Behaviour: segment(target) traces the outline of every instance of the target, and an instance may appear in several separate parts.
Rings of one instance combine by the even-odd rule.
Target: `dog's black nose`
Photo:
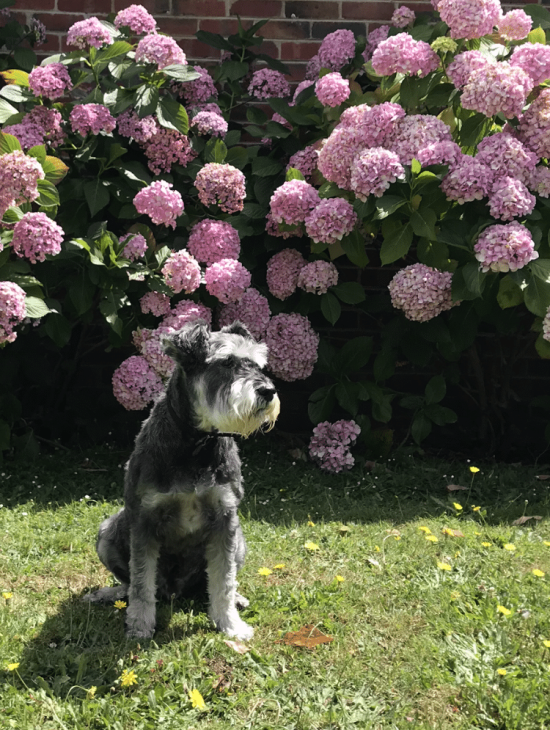
[[[276,392],[274,388],[262,387],[257,390],[259,396],[262,397],[268,404],[272,400]]]

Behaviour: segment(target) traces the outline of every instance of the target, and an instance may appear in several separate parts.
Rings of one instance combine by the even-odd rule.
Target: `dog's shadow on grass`
[[[55,613],[47,617],[26,645],[19,659],[18,674],[30,691],[40,688],[52,697],[65,698],[69,693],[83,696],[91,690],[99,695],[117,691],[123,670],[140,670],[155,671],[155,658],[165,645],[191,638],[196,642],[197,632],[214,632],[207,616],[207,595],[197,594],[195,599],[179,599],[171,602],[159,601],[157,605],[157,628],[152,641],[126,638],[124,631],[124,608],[118,609],[112,604],[93,604],[82,600],[87,591],[72,595],[60,603]]]

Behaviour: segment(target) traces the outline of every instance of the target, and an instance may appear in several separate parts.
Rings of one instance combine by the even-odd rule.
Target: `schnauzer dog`
[[[136,440],[135,448],[125,469],[125,508],[101,524],[97,541],[97,555],[120,582],[119,586],[103,588],[85,597],[90,601],[112,601],[127,596],[126,633],[133,638],[150,638],[154,634],[156,619],[156,597],[191,595],[206,578],[209,597],[209,616],[218,629],[230,636],[245,640],[252,637],[253,629],[239,617],[237,607],[247,607],[248,601],[237,592],[236,572],[243,566],[246,547],[237,512],[238,505],[243,496],[241,466],[234,434],[247,436],[260,429],[273,427],[279,413],[280,403],[273,383],[262,371],[267,361],[267,346],[256,342],[244,326],[237,322],[212,334],[204,322],[197,321],[164,340],[165,351],[174,359],[176,365],[165,394],[157,401]]]

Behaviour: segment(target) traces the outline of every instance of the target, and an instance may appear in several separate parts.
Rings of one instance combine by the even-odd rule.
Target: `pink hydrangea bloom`
[[[153,369],[142,356],[135,355],[123,361],[113,374],[112,381],[114,396],[126,410],[142,410],[163,391],[162,381]]]
[[[524,70],[531,78],[534,86],[538,85],[550,77],[550,47],[539,43],[525,43],[515,48],[510,59],[510,65],[513,67],[518,67]]]
[[[270,210],[274,221],[291,225],[305,221],[307,215],[320,201],[319,195],[316,189],[306,182],[301,180],[292,180],[284,183],[275,190],[270,200]]]
[[[504,225],[498,224],[490,226],[483,231],[474,247],[475,257],[480,263],[481,270],[485,272],[491,271],[500,272],[516,271],[522,268],[531,261],[536,259],[540,256],[534,249],[534,242],[530,232],[527,228],[516,221]]]
[[[323,106],[335,107],[342,103],[349,97],[350,93],[349,81],[345,79],[337,72],[333,72],[321,77],[315,84],[315,92],[318,99]]]
[[[334,423],[326,421],[319,424],[313,429],[313,434],[309,444],[309,456],[322,470],[332,473],[338,473],[342,471],[351,469],[355,462],[354,458],[350,452],[350,448],[356,440],[361,431],[360,427],[352,420],[341,420]]]
[[[36,124],[43,129],[44,143],[54,148],[65,142],[65,135],[61,126],[62,120],[61,114],[56,109],[49,109],[42,105],[37,105],[22,119],[22,124]]]
[[[212,313],[211,309],[200,303],[196,303],[191,300],[182,300],[175,305],[165,317],[162,323],[163,327],[172,329],[176,331],[182,328],[185,324],[200,319],[204,320],[208,325],[212,325]]]
[[[140,300],[140,307],[143,314],[151,313],[156,316],[165,316],[170,310],[170,299],[167,295],[160,292],[156,292],[152,291],[145,294]]]
[[[407,115],[405,111],[399,104],[391,102],[385,102],[370,108],[365,104],[360,105],[346,109],[341,116],[339,123],[335,129],[344,128],[352,130],[355,134],[358,146],[375,147],[385,147],[396,131],[398,121]],[[356,147],[356,152],[360,151]]]
[[[512,66],[505,61],[493,64],[489,64],[484,68],[472,72],[463,90],[461,103],[464,108],[477,111],[491,117],[500,112],[508,119],[520,115],[533,85],[531,77],[519,66]]]
[[[34,68],[30,73],[28,79],[29,87],[35,96],[41,96],[53,100],[63,96],[66,91],[72,89],[72,82],[67,69],[62,63],[51,63],[44,66],[39,66]]]
[[[301,253],[294,249],[284,249],[271,257],[267,264],[266,278],[269,291],[274,296],[279,299],[284,300],[293,294],[296,289],[300,270],[308,263],[301,254]]]
[[[148,160],[148,168],[157,175],[163,172],[170,172],[172,165],[177,164],[186,167],[189,162],[195,158],[196,154],[192,148],[187,136],[175,130],[159,127],[156,131],[143,145],[144,153]]]
[[[315,54],[308,63],[306,67],[305,80],[314,80],[318,78],[321,67],[321,65],[318,54]]]
[[[195,132],[200,135],[208,135],[220,137],[225,137],[228,131],[228,124],[224,117],[214,112],[205,111],[201,111],[192,117],[190,125]]]
[[[432,50],[429,44],[423,41],[415,41],[408,33],[401,33],[380,42],[373,54],[371,62],[375,73],[382,76],[388,76],[395,73],[414,74],[423,77],[439,68],[440,60],[436,52]]]
[[[461,204],[475,200],[480,200],[491,192],[494,179],[494,172],[486,165],[474,158],[464,155],[457,166],[453,167],[442,180],[441,187],[448,200],[453,200]]]
[[[69,119],[73,131],[78,132],[81,136],[85,136],[90,132],[95,135],[103,131],[110,134],[116,127],[116,121],[112,116],[108,108],[100,104],[84,104],[76,105],[71,111]]]
[[[242,264],[234,259],[225,258],[218,261],[208,266],[205,272],[205,282],[207,291],[225,304],[233,302],[237,302],[243,297],[245,290],[251,285],[251,274]]]
[[[449,65],[446,71],[448,77],[456,88],[461,89],[465,86],[473,72],[481,69],[485,69],[491,62],[479,51],[474,50],[472,51],[466,51],[457,55]]]
[[[134,261],[144,256],[148,247],[145,237],[141,234],[127,233],[119,239],[119,244],[128,241],[125,245],[122,254],[126,258],[132,261]]]
[[[300,270],[298,277],[297,286],[307,292],[319,295],[327,293],[328,289],[338,283],[338,271],[336,267],[333,263],[321,260],[308,263]]]
[[[243,208],[243,202],[246,195],[244,174],[232,165],[216,163],[207,163],[198,173],[195,180],[195,186],[198,191],[199,200],[206,206],[218,205],[222,211],[229,213],[240,212]]]
[[[330,244],[340,241],[345,236],[352,232],[357,222],[357,216],[351,204],[342,198],[337,197],[322,200],[309,214],[305,220],[306,232],[313,241]]]
[[[542,327],[542,336],[544,340],[550,341],[550,306],[543,320]]]
[[[238,259],[241,248],[239,234],[230,224],[224,221],[205,219],[196,223],[191,230],[188,242],[187,248],[197,261],[209,265],[224,259]]]
[[[505,221],[509,221],[516,217],[527,215],[532,211],[536,203],[536,197],[530,194],[524,183],[513,177],[506,176],[500,178],[494,183],[493,188],[490,194],[488,203],[491,215],[495,218]]]
[[[13,232],[12,248],[18,257],[25,257],[33,263],[44,262],[46,255],[57,255],[61,250],[61,245],[64,235],[63,229],[45,214],[40,212],[34,213],[25,213],[21,219],[15,224]]]
[[[318,169],[328,181],[335,182],[341,189],[350,190],[351,168],[352,161],[361,149],[360,134],[355,128],[335,128],[319,152]]]
[[[314,84],[314,81],[309,79],[305,79],[298,84],[294,92],[293,98],[291,106],[295,104],[300,93]]]
[[[390,184],[405,177],[405,171],[400,162],[397,154],[381,147],[364,149],[353,161],[351,169],[351,175],[350,186],[358,199],[365,201],[369,195],[373,194],[377,197],[381,197]]]
[[[284,230],[282,230],[278,223],[273,218],[272,214],[269,211],[266,216],[266,233],[271,236],[278,237],[285,239],[294,237],[301,238],[304,233],[302,224],[296,224]]]
[[[320,67],[329,69],[333,71],[338,71],[345,65],[355,57],[355,37],[352,31],[345,29],[340,29],[326,35],[318,51],[318,56]]]
[[[85,49],[89,47],[101,48],[105,44],[111,45],[113,41],[111,36],[106,27],[95,17],[91,17],[75,23],[69,28],[67,35],[67,44],[70,46],[75,46],[80,49]]]
[[[7,126],[2,129],[3,133],[15,136],[19,141],[23,149],[27,150],[36,145],[40,145],[45,144],[43,128],[38,124],[31,122],[22,121],[21,123]]]
[[[248,93],[252,96],[257,99],[281,98],[289,96],[291,92],[289,84],[281,72],[267,68],[263,68],[254,72],[248,88]]]
[[[502,15],[500,0],[439,0],[437,8],[443,21],[449,26],[451,38],[476,39],[493,32],[494,26],[498,25]]]
[[[366,63],[371,59],[374,52],[380,43],[388,38],[388,34],[390,29],[390,25],[382,25],[369,33],[365,49],[362,54]]]
[[[387,142],[385,146],[398,155],[401,163],[409,165],[419,151],[432,144],[451,140],[451,132],[448,126],[441,120],[431,115],[409,115],[397,120],[392,136]]]
[[[164,277],[165,282],[172,290],[176,294],[182,292],[189,294],[196,290],[200,286],[201,280],[201,272],[199,264],[189,252],[185,250],[180,250],[171,254],[166,261],[161,271]]]
[[[413,321],[426,322],[459,303],[457,302],[452,303],[451,292],[452,273],[442,272],[422,264],[418,263],[402,268],[393,278],[388,286],[393,307],[402,310],[406,318]]]
[[[318,354],[319,337],[313,329],[307,317],[293,313],[291,314],[280,314],[272,318],[267,328],[265,341],[269,348],[268,367],[275,376],[285,381],[290,382],[307,378],[312,373]]]
[[[458,144],[449,140],[432,143],[421,149],[416,153],[415,157],[423,167],[438,164],[447,164],[451,166],[458,164],[462,157],[462,151]]]
[[[169,379],[175,367],[175,361],[164,351],[163,337],[172,334],[175,330],[162,324],[154,330],[142,329],[134,333],[134,342],[140,353],[155,372],[158,375],[164,380]]]
[[[399,6],[393,13],[391,20],[392,26],[399,28],[404,28],[413,23],[416,17],[416,15],[414,11],[406,6]]]
[[[300,150],[290,157],[287,167],[287,171],[291,167],[298,170],[303,174],[307,181],[312,175],[317,168],[317,164],[319,153],[317,144],[306,146],[303,150]]]
[[[241,298],[239,302],[223,305],[220,309],[218,317],[218,322],[221,327],[228,325],[236,321],[240,321],[248,328],[252,335],[257,340],[261,340],[265,337],[265,333],[270,320],[271,313],[267,299],[263,296],[254,288],[248,288]]]
[[[22,322],[26,318],[25,291],[14,282],[6,281],[0,281],[0,344],[8,342],[13,342],[17,336],[13,329]]]
[[[527,37],[532,27],[532,19],[522,9],[517,9],[508,12],[500,19],[497,25],[497,29],[500,36],[506,40],[512,41],[515,40],[521,40]]]
[[[212,77],[207,69],[198,65],[194,65],[193,70],[200,74],[199,78],[176,85],[175,87],[179,95],[183,97],[188,107],[207,102],[211,98],[218,99],[218,92],[214,84]]]
[[[34,201],[39,195],[37,184],[39,179],[44,179],[45,175],[40,163],[34,158],[28,156],[18,150],[0,156],[0,213],[2,218],[8,207]]]
[[[527,185],[530,190],[540,197],[546,198],[550,197],[550,168],[542,165],[533,170],[527,182]]]
[[[519,138],[525,145],[537,155],[542,158],[546,158],[550,157],[550,89],[543,89],[529,107],[520,119],[519,128]]]
[[[175,40],[170,37],[158,34],[149,34],[140,40],[135,51],[135,60],[139,63],[147,63],[156,64],[159,70],[170,65],[187,65],[186,55],[178,45]]]
[[[150,115],[140,118],[134,110],[127,110],[120,115],[117,119],[117,126],[119,134],[125,137],[130,137],[139,143],[143,143],[149,140],[155,133],[158,130],[159,126],[154,117]]]
[[[183,199],[178,191],[172,189],[172,184],[164,181],[157,180],[147,187],[138,192],[133,200],[134,205],[138,213],[148,215],[155,224],[162,224],[176,228],[176,218],[183,213],[184,209]]]
[[[155,33],[156,29],[156,22],[152,15],[141,5],[133,4],[118,12],[114,20],[114,25],[118,28],[125,26],[129,27],[132,32],[138,35],[144,34]]]
[[[492,169],[496,177],[509,176],[516,178],[525,183],[529,178],[538,161],[537,155],[529,150],[520,140],[505,132],[501,132],[485,138],[479,142],[476,159]]]

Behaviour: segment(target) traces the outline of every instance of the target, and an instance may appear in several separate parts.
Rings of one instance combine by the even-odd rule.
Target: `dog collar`
[[[195,441],[195,448],[192,453],[195,455],[207,445],[211,441],[220,437],[232,437],[235,435],[231,433],[222,432],[215,430],[211,432],[204,432],[186,423],[176,411],[171,403],[167,398],[166,402],[167,408],[172,419],[183,434],[187,434],[191,439]]]

